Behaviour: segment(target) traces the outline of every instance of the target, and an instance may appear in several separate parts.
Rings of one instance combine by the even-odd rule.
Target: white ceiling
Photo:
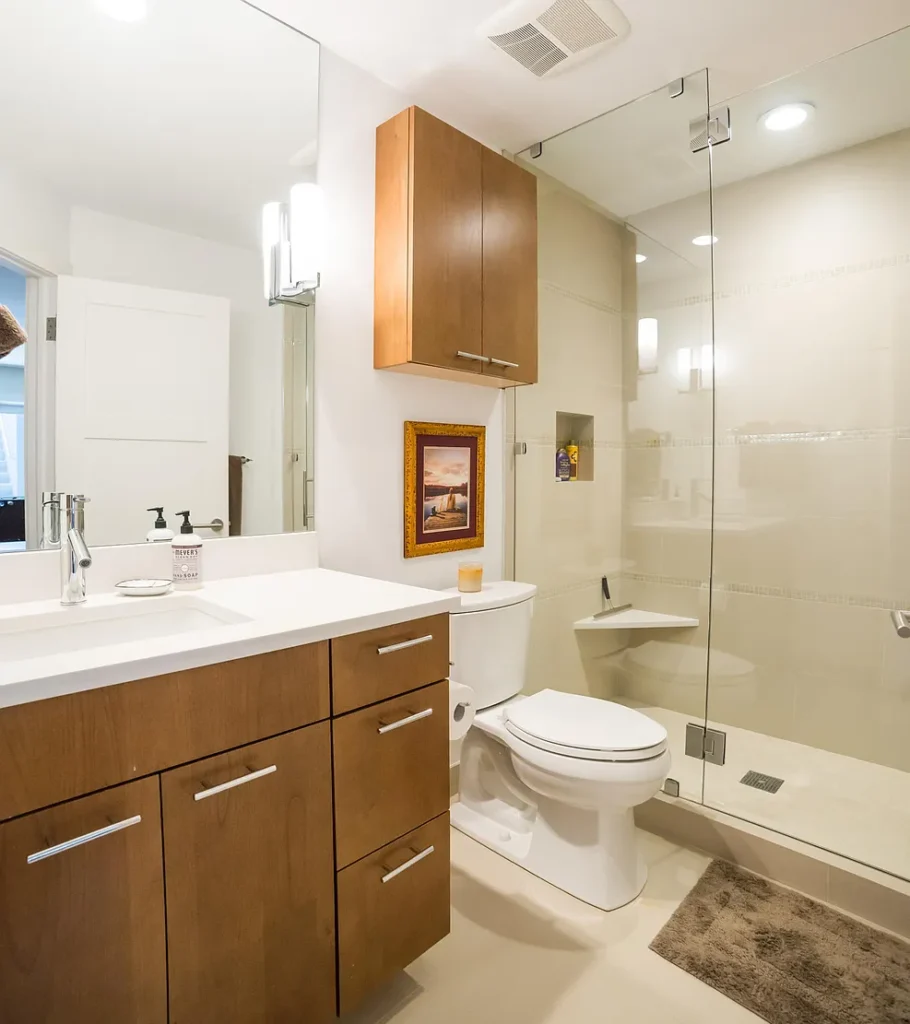
[[[732,140],[714,151],[713,184],[718,187],[853,145],[910,126],[910,29],[868,44],[728,101],[732,126]],[[546,142],[540,157],[529,162],[618,217],[635,219],[635,214],[705,191],[710,187],[707,154],[692,154],[689,147],[689,123],[708,109],[705,73],[689,77],[683,96],[672,99],[666,88],[602,116]],[[816,108],[805,124],[788,132],[769,132],[760,122],[761,115],[781,104],[807,101]]]
[[[546,142],[538,159],[521,158],[639,230],[638,251],[649,258],[638,272],[642,284],[710,270],[710,248],[692,246],[692,237],[711,232],[708,154],[689,152],[689,121],[706,110],[705,75],[689,78],[683,96],[673,100],[665,89],[602,116]],[[716,189],[910,127],[910,29],[905,29],[731,100],[732,140],[714,149],[711,179]],[[761,115],[780,104],[807,101],[816,107],[808,120],[798,128],[782,133],[769,132],[760,122]]]
[[[318,99],[318,45],[236,0],[151,0],[148,20],[133,24],[119,22],[100,12],[92,0],[8,0],[0,3],[2,127],[0,131],[0,164],[44,185],[70,202],[216,240],[257,247],[262,203],[286,196],[290,184],[314,176]]]
[[[902,0],[618,0],[632,27],[628,38],[596,60],[567,74],[538,80],[477,35],[477,26],[506,4],[500,0],[254,0],[260,6],[306,32],[343,57],[405,92],[407,97],[491,144],[515,151],[661,87],[672,79],[708,66],[714,73],[714,98],[737,95],[910,23],[910,3]],[[541,0],[541,11],[550,4]]]

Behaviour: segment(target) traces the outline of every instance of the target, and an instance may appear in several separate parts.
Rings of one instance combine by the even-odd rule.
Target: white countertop
[[[322,569],[306,570],[219,580],[190,593],[192,597],[248,620],[159,637],[16,660],[4,660],[0,635],[0,708],[270,652],[454,610],[461,606],[458,598],[439,592]],[[176,593],[146,599],[109,594],[92,595],[78,609],[120,608],[126,603],[155,602],[157,607],[178,609],[186,594]],[[62,611],[58,600],[0,606],[0,628],[12,626],[15,618]]]

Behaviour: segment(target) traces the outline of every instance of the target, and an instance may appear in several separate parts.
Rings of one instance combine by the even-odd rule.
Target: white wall
[[[230,452],[253,459],[244,469],[243,533],[247,535],[282,532],[282,468],[283,321],[280,308],[269,308],[262,294],[260,253],[77,207],[72,208],[70,240],[73,273],[78,276],[221,296],[231,301],[230,362],[231,388],[230,415]]]
[[[7,169],[0,169],[0,251],[5,251],[51,274],[70,273],[68,226],[69,212],[67,204],[45,189],[12,173]]]
[[[316,319],[316,526],[320,540],[321,563],[327,567],[429,587],[454,586],[458,560],[476,557],[484,563],[487,579],[501,578],[503,563],[503,490],[504,400],[499,390],[373,370],[374,163],[376,126],[409,105],[410,99],[323,48],[321,59],[318,179],[325,192],[329,231]],[[485,547],[479,551],[403,559],[403,423],[408,419],[482,424],[487,427]]]

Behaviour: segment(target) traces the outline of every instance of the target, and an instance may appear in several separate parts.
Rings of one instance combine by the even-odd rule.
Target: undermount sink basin
[[[120,603],[97,606],[85,605],[0,620],[0,656],[5,661],[22,660],[163,637],[250,621],[246,617],[192,596],[174,595],[164,598],[121,598]]]

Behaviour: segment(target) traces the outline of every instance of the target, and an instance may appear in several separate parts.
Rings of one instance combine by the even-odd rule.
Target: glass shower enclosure
[[[742,96],[715,98],[705,70],[570,130],[518,156],[539,178],[540,384],[514,393],[508,436],[514,455],[514,575],[538,585],[529,686],[581,691],[641,708],[668,729],[674,761],[669,792],[910,879],[910,644],[897,634],[892,614],[910,607],[910,548],[902,542],[910,515],[910,35],[907,29]],[[579,449],[576,479],[557,481],[556,453],[573,442]],[[642,612],[631,629],[622,614],[591,616],[627,604]]]

